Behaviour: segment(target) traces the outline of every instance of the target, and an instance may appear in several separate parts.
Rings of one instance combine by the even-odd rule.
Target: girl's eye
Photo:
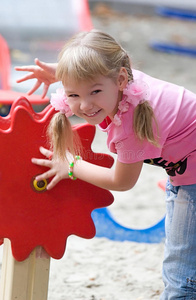
[[[67,96],[73,98],[78,97],[78,95],[76,94],[72,94]]]
[[[92,92],[92,95],[95,95],[101,92],[101,90],[96,90]]]

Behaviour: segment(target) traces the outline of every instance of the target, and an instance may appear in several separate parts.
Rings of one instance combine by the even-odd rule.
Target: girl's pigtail
[[[131,62],[129,57],[125,50],[122,49],[123,56],[121,65],[123,68],[124,66],[127,71],[128,75],[128,80],[129,82],[133,81],[133,75],[131,67]]]
[[[141,104],[137,105],[134,111],[134,117],[133,122],[134,130],[138,138],[142,141],[146,139],[155,146],[159,148],[158,137],[159,131],[157,122],[152,108],[148,101],[146,101]],[[153,128],[153,124],[155,124],[156,132],[156,137]]]
[[[67,152],[71,153],[73,156],[82,154],[81,153],[81,148],[79,140],[79,137],[73,132],[70,121],[69,120],[65,115],[59,112],[55,114],[51,120],[47,131],[50,142],[51,148],[54,154],[53,155],[54,158],[67,159]]]

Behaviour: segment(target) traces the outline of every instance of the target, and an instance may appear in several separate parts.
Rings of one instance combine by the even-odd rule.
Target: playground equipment
[[[163,241],[165,237],[165,216],[161,220],[149,227],[141,229],[134,229],[126,227],[120,224],[115,220],[110,212],[108,208],[100,208],[92,212],[92,216],[96,227],[96,237],[105,237],[112,240],[117,241],[131,241],[141,243],[159,243]],[[163,181],[158,182],[158,186],[165,192],[166,180],[161,180]]]
[[[165,7],[159,6],[157,8],[156,6],[155,12],[159,15],[165,17],[169,17],[181,19],[189,21],[196,21],[196,11],[183,9],[169,7]]]
[[[141,229],[134,229],[126,227],[118,223],[107,208],[102,208],[92,211],[92,217],[94,221],[96,228],[96,237],[105,237],[111,240],[118,241],[130,241],[140,243],[159,243],[163,241],[165,237],[165,215],[161,220],[149,227]],[[164,179],[158,182],[158,187],[165,191],[166,185],[167,180]]]
[[[40,95],[35,95],[27,96],[27,94],[14,91],[10,89],[10,55],[8,46],[6,41],[0,34],[0,116],[7,116],[10,110],[11,106],[15,99],[19,98],[20,96],[27,97],[31,104],[48,104],[49,102],[49,98],[42,99]]]
[[[0,35],[0,91],[3,90],[8,90],[10,89],[10,85],[9,81],[10,77],[10,58],[9,49],[7,43],[4,38]],[[10,109],[10,105],[3,105],[0,100],[0,115],[4,116],[8,114]]]
[[[154,49],[159,51],[166,52],[172,54],[176,54],[176,53],[181,55],[185,55],[193,57],[196,57],[196,47],[190,47],[186,46],[186,47],[181,45],[170,43],[157,42],[153,42],[149,45]]]
[[[118,241],[130,241],[140,243],[159,243],[163,241],[165,237],[165,216],[158,222],[150,227],[142,229],[132,229],[124,226],[118,223],[113,217],[110,212],[108,208],[102,208],[96,210],[92,212],[92,216],[96,227],[96,237],[105,237],[111,240]]]
[[[74,12],[76,12],[76,18],[78,21],[78,26],[81,31],[86,30],[90,30],[93,28],[92,21],[90,15],[89,9],[88,0],[72,0],[71,3],[72,7]]]
[[[189,46],[181,45],[176,43],[168,42],[166,42],[154,41],[150,43],[150,47],[151,47],[155,50],[173,54],[188,55],[186,56],[196,57],[196,46]],[[192,21],[196,21],[196,11],[181,9],[176,8],[164,7],[160,6],[155,9],[155,12],[159,15],[165,17],[183,19],[181,20]]]
[[[113,197],[110,192],[96,187],[80,180],[73,181],[69,180],[62,181],[50,191],[46,191],[47,181],[35,182],[35,176],[43,172],[45,168],[31,164],[31,157],[42,157],[38,149],[40,145],[48,147],[46,136],[46,129],[49,122],[54,113],[54,109],[49,105],[40,113],[35,113],[29,101],[22,97],[13,103],[10,113],[7,117],[0,117],[0,136],[1,144],[5,146],[0,148],[1,166],[0,195],[0,233],[1,243],[4,238],[4,251],[0,287],[0,300],[11,300],[15,299],[26,300],[47,300],[50,258],[60,259],[63,255],[66,247],[66,241],[69,235],[74,234],[84,238],[101,237],[106,237],[113,240],[122,241],[126,240],[139,242],[154,243],[160,242],[164,236],[164,218],[152,227],[141,230],[126,228],[116,222],[105,207],[113,202]],[[87,124],[75,125],[73,129],[79,134],[84,150],[83,156],[86,160],[95,164],[111,167],[114,159],[109,155],[92,152],[91,146],[95,133],[95,127]],[[160,185],[164,190],[164,182]]]
[[[42,300],[47,299],[48,280],[50,257],[60,259],[63,255],[65,250],[67,237],[72,234],[85,238],[92,238],[95,234],[95,227],[91,215],[92,210],[109,205],[113,202],[113,197],[110,192],[94,186],[80,180],[72,181],[68,179],[61,182],[50,191],[46,191],[47,181],[35,182],[35,176],[43,172],[45,168],[31,164],[31,157],[43,157],[39,152],[39,146],[49,147],[46,137],[46,129],[49,122],[54,113],[54,109],[49,105],[40,113],[35,113],[29,101],[22,97],[14,102],[7,117],[0,117],[0,139],[3,146],[0,150],[0,177],[0,238],[5,239],[4,254],[1,278],[0,295],[0,300],[11,300],[15,299],[26,300]],[[91,149],[91,145],[95,132],[95,127],[87,124],[74,126],[73,130],[79,134],[84,151],[83,156],[86,160],[98,165],[109,167],[113,165],[113,160],[109,155],[94,153]]]
[[[10,58],[9,49],[7,43],[4,38],[0,35],[0,89],[8,90],[10,89],[10,85],[9,81],[10,77]]]

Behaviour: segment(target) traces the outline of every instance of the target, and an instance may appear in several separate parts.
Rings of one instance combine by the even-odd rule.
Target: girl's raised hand
[[[47,157],[47,159],[42,159],[32,158],[32,163],[49,168],[49,170],[37,176],[36,175],[36,180],[39,181],[53,177],[49,184],[48,183],[47,190],[48,190],[52,189],[60,180],[65,179],[69,177],[68,174],[69,165],[68,161],[64,160],[56,159],[52,159],[51,161],[50,157],[52,157],[52,152],[42,147],[40,147],[40,151],[43,155]]]
[[[30,79],[37,79],[36,83],[35,84],[32,89],[28,91],[28,95],[30,95],[34,93],[40,86],[43,82],[44,86],[43,88],[42,99],[46,96],[48,89],[50,85],[51,84],[57,81],[55,77],[55,75],[57,64],[55,63],[48,63],[42,62],[36,58],[34,63],[37,65],[32,65],[19,67],[15,67],[16,72],[17,71],[24,71],[29,72],[28,74],[21,78],[17,80],[17,83],[20,83]]]

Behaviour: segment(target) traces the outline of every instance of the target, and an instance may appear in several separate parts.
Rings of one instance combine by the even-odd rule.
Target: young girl
[[[95,30],[79,33],[66,43],[60,55],[58,64],[48,64],[35,60],[37,66],[16,68],[20,71],[29,71],[30,73],[22,78],[18,82],[37,77],[37,83],[29,93],[33,93],[43,81],[44,85],[44,97],[50,84],[56,81],[62,81],[64,91],[57,91],[57,94],[52,95],[51,104],[60,112],[55,115],[51,125],[54,156],[52,160],[48,159],[32,159],[33,163],[48,167],[48,171],[37,177],[37,180],[53,177],[47,189],[53,188],[61,179],[74,179],[78,178],[105,189],[124,191],[132,188],[136,183],[142,168],[143,162],[163,167],[169,175],[169,179],[166,190],[167,194],[166,236],[165,257],[163,267],[163,278],[165,287],[161,300],[188,299],[196,299],[196,147],[196,95],[185,89],[176,85],[153,78],[137,70],[132,70],[129,57],[125,50],[109,35]],[[82,159],[75,159],[71,160],[64,154],[68,152],[64,138],[68,136],[63,129],[67,127],[66,116],[73,114],[84,119],[91,124],[98,124],[99,128],[108,134],[107,144],[111,152],[117,153],[115,168],[109,169],[91,164]],[[40,148],[41,153],[48,158],[53,154],[50,150]]]

